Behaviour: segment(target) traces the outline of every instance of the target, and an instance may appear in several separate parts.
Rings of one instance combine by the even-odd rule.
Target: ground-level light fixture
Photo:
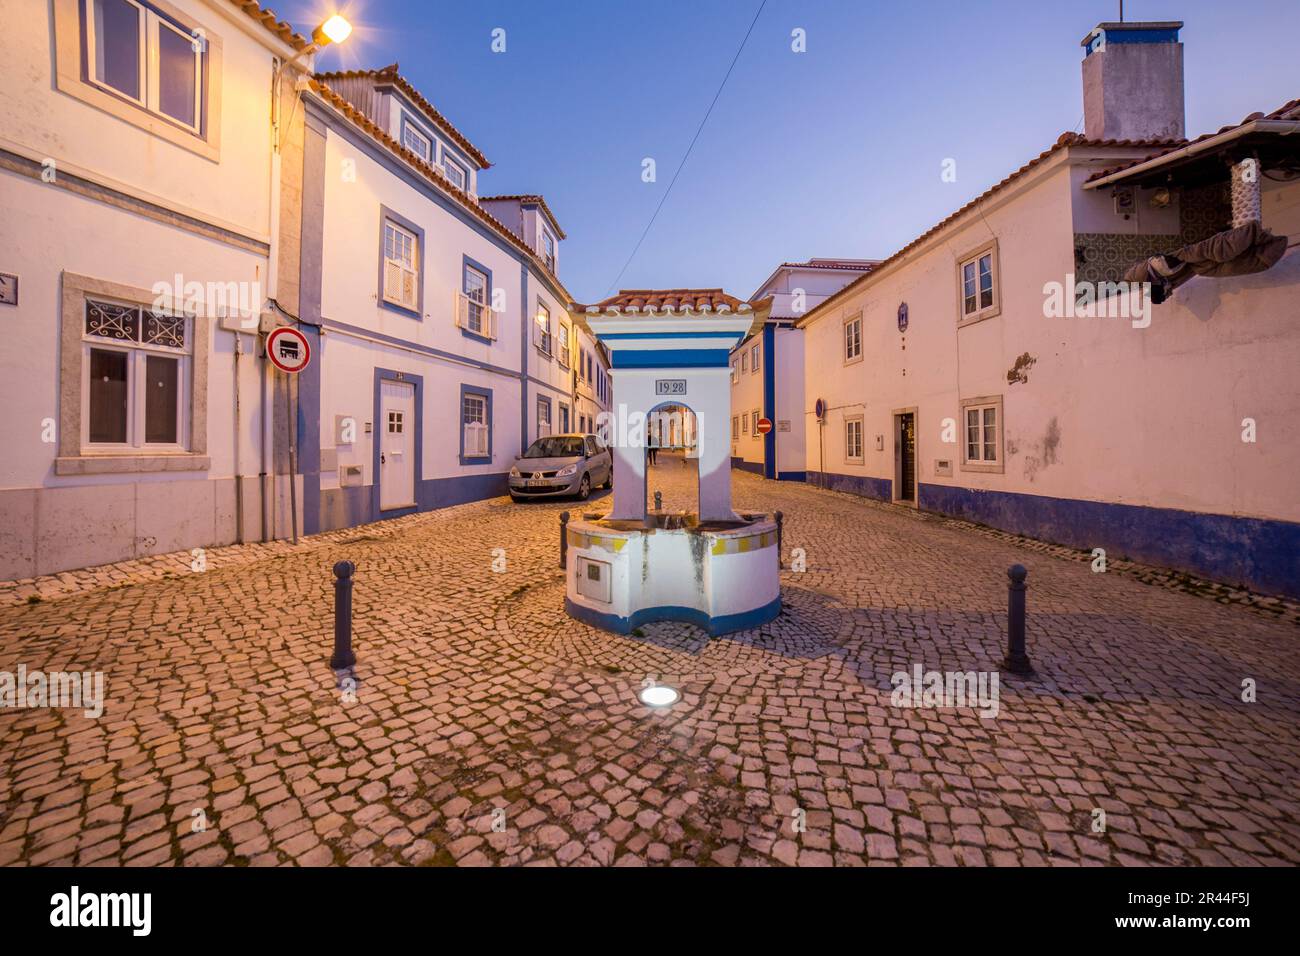
[[[638,699],[647,706],[661,708],[670,706],[680,700],[681,694],[677,689],[664,685],[651,685],[641,689],[638,694]]]

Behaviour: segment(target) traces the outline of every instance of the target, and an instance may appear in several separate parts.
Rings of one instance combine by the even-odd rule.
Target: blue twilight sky
[[[1079,41],[1096,22],[1117,18],[1118,0],[769,0],[660,217],[618,284],[622,287],[719,286],[748,297],[779,262],[816,256],[885,257],[1053,143],[1063,130],[1083,129]],[[318,58],[321,71],[392,63],[494,163],[479,181],[480,194],[542,192],[570,238],[561,247],[561,279],[579,302],[605,297],[667,187],[759,6],[758,0],[271,0],[272,7],[305,34],[337,5],[357,26],[352,38]],[[1126,0],[1125,20],[1184,19],[1187,131],[1193,137],[1300,96],[1300,61],[1295,46],[1298,0]],[[644,157],[657,160],[657,183],[641,182]],[[491,52],[491,32],[506,29],[506,53]],[[941,182],[941,163],[956,159],[957,182]],[[791,52],[793,29],[806,30],[806,53]]]

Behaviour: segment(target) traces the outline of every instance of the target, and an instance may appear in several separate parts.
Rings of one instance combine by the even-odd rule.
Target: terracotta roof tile
[[[848,271],[869,271],[877,265],[880,260],[847,260],[825,259],[811,259],[804,262],[784,262],[777,268],[822,269]]]
[[[1138,166],[1158,157],[1193,145],[1239,128],[1257,120],[1300,120],[1300,99],[1293,99],[1268,114],[1254,112],[1243,119],[1240,123],[1227,125],[1214,132],[1204,134],[1191,140],[1181,141],[1154,152],[1142,158],[1097,171],[1088,178],[1089,182]]]
[[[312,44],[310,40],[296,33],[290,24],[280,20],[271,10],[262,8],[256,0],[230,0],[231,4],[244,12],[297,51],[302,51]]]
[[[678,288],[658,290],[620,290],[618,294],[591,305],[575,304],[574,308],[580,311],[593,312],[609,311],[650,312],[668,311],[681,312],[750,312],[754,307],[753,303],[745,302],[724,292],[721,288],[695,289]]]
[[[350,102],[330,88],[318,75],[309,81],[310,87],[327,103],[374,139],[415,168],[429,180],[457,201],[459,205],[510,242],[514,247],[527,254],[534,264],[554,282],[566,302],[572,302],[572,298],[559,279],[547,267],[535,251],[506,226],[481,207],[468,193],[456,187],[425,160],[397,142]]]
[[[378,69],[339,71],[317,73],[316,78],[327,83],[331,80],[364,77],[386,84],[390,83],[402,91],[441,131],[455,142],[483,169],[492,165],[485,156],[408,81],[398,71],[397,62]]]

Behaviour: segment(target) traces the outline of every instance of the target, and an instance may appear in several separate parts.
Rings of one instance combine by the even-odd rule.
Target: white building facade
[[[1178,87],[1177,116],[1115,117],[1127,101],[1088,94],[1089,129],[1123,125],[1136,140],[1094,139],[1067,133],[1051,148],[805,316],[808,481],[965,519],[1106,555],[1166,566],[1280,595],[1300,596],[1300,498],[1294,491],[1300,464],[1300,333],[1294,318],[1300,295],[1300,260],[1293,248],[1300,231],[1300,185],[1280,172],[1296,164],[1300,113],[1297,102],[1187,145],[1182,141],[1180,24],[1104,25],[1107,45],[1087,56],[1127,55],[1125,29],[1145,28],[1143,46],[1177,45],[1178,56],[1155,54],[1155,61],[1179,74],[1154,77],[1153,88]],[[1101,292],[1100,305],[1090,313],[1084,298],[1101,283],[1124,280],[1126,266],[1213,237],[1232,236],[1242,210],[1230,186],[1231,168],[1247,159],[1256,164],[1256,226],[1272,233],[1245,257],[1259,262],[1193,277],[1145,310],[1127,296]],[[1124,64],[1117,59],[1108,67],[1085,63],[1085,78]]]
[[[786,262],[779,265],[748,301],[757,302],[771,299],[771,313],[762,329],[741,341],[731,356],[732,404],[732,467],[779,480],[805,480],[805,444],[803,331],[795,327],[795,321],[875,265],[873,260],[813,258],[805,262]],[[762,418],[772,423],[771,430],[763,434],[757,427]]]
[[[319,285],[303,284],[302,328],[319,339],[320,362],[300,375],[296,400],[306,531],[327,530],[503,494],[512,460],[536,437],[577,428],[609,403],[592,405],[578,385],[605,368],[569,317],[570,298],[556,276],[563,232],[541,196],[478,197],[479,179],[488,165],[486,158],[392,68],[319,76],[304,95],[308,129],[304,152],[303,257],[320,257]],[[373,260],[374,270],[354,267]]]
[[[0,88],[11,107],[0,119],[0,311],[10,345],[0,356],[0,389],[7,411],[0,428],[0,579],[15,579],[171,552],[297,536],[504,493],[511,460],[537,435],[594,422],[611,401],[607,354],[569,317],[570,297],[557,277],[562,231],[541,196],[478,199],[486,157],[392,67],[311,78],[312,44],[253,3],[231,0],[56,0],[47,5],[5,0]],[[285,325],[303,334],[312,358],[296,376],[274,370],[264,351],[267,333]]]
[[[0,422],[0,578],[12,579],[262,536],[276,509],[264,456],[263,381],[251,352],[264,300],[270,293],[278,187],[272,176],[272,68],[301,54],[308,42],[250,5],[213,0],[59,0],[39,4],[7,0],[0,44],[0,93],[9,106],[0,117],[0,319],[6,326],[6,347],[0,355],[0,390],[6,412]]]

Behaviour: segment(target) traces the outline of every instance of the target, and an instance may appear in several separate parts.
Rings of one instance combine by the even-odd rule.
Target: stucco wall
[[[1293,320],[1300,282],[1300,257],[1293,252],[1268,273],[1232,279],[1194,279],[1154,312],[1149,328],[1136,328],[1124,318],[1046,318],[1043,283],[1064,281],[1073,268],[1071,171],[1058,156],[1043,172],[1031,174],[975,217],[867,283],[865,289],[810,324],[806,332],[807,405],[822,396],[831,408],[824,434],[825,458],[820,458],[815,423],[810,424],[806,467],[846,478],[868,493],[889,496],[894,478],[893,410],[917,408],[917,454],[921,504],[1068,543],[1179,564],[1213,575],[1266,577],[1278,588],[1278,555],[1256,555],[1275,570],[1226,558],[1235,545],[1227,539],[1164,553],[1152,523],[1134,519],[1115,534],[1103,533],[1104,518],[1064,513],[1054,502],[1091,502],[1293,522],[1300,520],[1300,498],[1294,494],[1294,476],[1300,468],[1300,394],[1294,386],[1294,369],[1300,366],[1300,336]],[[942,442],[944,420],[952,418],[961,441],[961,399],[997,395],[1003,400],[1004,466],[1002,473],[963,471],[960,445]],[[958,329],[957,265],[960,254],[996,236],[1003,302],[1000,315]],[[857,309],[863,309],[865,362],[845,365],[841,353],[842,318]],[[844,462],[844,415],[865,415],[865,464]],[[900,335],[895,318],[901,300],[909,303],[910,327]],[[1244,417],[1256,419],[1259,441],[1242,442]],[[936,475],[935,461],[952,459],[953,476]],[[1013,385],[1007,378],[1022,355],[1022,374]]]

